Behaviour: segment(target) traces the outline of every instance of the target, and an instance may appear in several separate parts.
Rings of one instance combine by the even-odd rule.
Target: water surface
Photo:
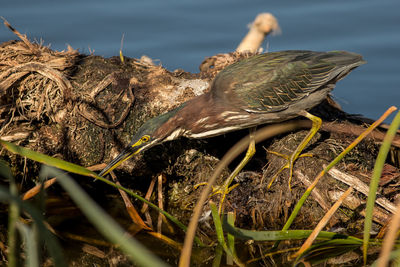
[[[396,0],[311,1],[249,1],[215,0],[197,1],[192,0],[180,1],[172,0],[124,1],[52,1],[48,0],[34,1],[12,0],[1,3],[0,14],[22,33],[27,33],[30,39],[42,40],[56,50],[64,50],[68,44],[84,53],[94,52],[94,54],[109,57],[118,55],[121,43],[121,38],[124,33],[123,51],[125,56],[139,58],[144,54],[161,62],[163,66],[171,70],[179,68],[192,72],[198,72],[198,67],[204,58],[215,54],[233,51],[247,31],[246,25],[252,21],[259,12],[271,12],[278,18],[282,31],[280,35],[269,37],[263,48],[269,51],[276,51],[289,49],[330,50],[347,50],[362,54],[368,63],[353,72],[339,83],[334,92],[335,98],[348,113],[359,113],[371,118],[376,118],[391,105],[400,105],[400,63],[400,1]],[[16,38],[4,27],[0,27],[0,42]]]

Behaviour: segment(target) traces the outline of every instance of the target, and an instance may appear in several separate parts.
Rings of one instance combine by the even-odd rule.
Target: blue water
[[[48,0],[34,1],[3,1],[0,5],[0,14],[22,33],[27,33],[30,39],[42,40],[56,50],[64,50],[68,44],[84,53],[92,51],[97,55],[109,57],[118,55],[121,44],[121,38],[124,33],[123,51],[125,56],[139,58],[144,54],[161,62],[163,66],[171,70],[179,68],[195,73],[204,58],[215,54],[233,51],[247,31],[246,25],[252,21],[258,13],[272,12],[278,18],[283,34],[269,37],[263,48],[269,51],[274,51],[291,49],[328,50],[346,50],[361,53],[369,63],[353,71],[350,75],[340,82],[334,92],[335,98],[347,112],[361,114],[375,119],[391,105],[400,106],[400,0],[394,0],[286,1],[189,0],[181,1],[172,0],[122,1],[52,1]],[[0,42],[15,39],[14,35],[4,27],[0,27]]]

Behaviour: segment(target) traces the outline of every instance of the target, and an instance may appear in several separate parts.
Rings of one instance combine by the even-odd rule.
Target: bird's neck
[[[210,97],[208,93],[201,95],[196,97],[184,103],[178,107],[170,111],[166,115],[171,118],[158,128],[155,135],[159,136],[165,141],[169,141],[177,139],[181,136],[185,136],[192,131],[193,122],[201,120],[201,118],[211,116],[207,113],[213,108],[210,101]]]
[[[185,103],[185,105],[176,115],[180,129],[184,129],[180,134],[189,138],[205,138],[215,136],[243,128],[243,123],[237,123],[241,120],[237,116],[236,120],[226,120],[234,114],[240,114],[238,109],[237,111],[234,106],[228,108],[218,101],[218,98],[213,97],[212,93],[207,93],[197,97]]]

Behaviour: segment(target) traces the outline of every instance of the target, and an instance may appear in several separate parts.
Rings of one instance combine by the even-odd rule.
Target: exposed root
[[[90,112],[88,109],[90,104],[96,103],[95,99],[98,94],[105,89],[112,83],[115,82],[115,77],[114,72],[104,78],[92,91],[89,95],[90,99],[88,100],[92,103],[82,103],[77,106],[77,112],[83,117],[89,121],[100,127],[108,129],[117,127],[125,120],[128,115],[135,98],[132,92],[131,85],[124,92],[128,100],[126,106],[122,112],[120,117],[116,122],[112,123],[108,123],[102,118],[97,118],[94,113]],[[123,93],[121,91],[120,95]]]

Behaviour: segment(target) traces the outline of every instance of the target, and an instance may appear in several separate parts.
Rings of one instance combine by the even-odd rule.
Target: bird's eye
[[[150,138],[148,135],[143,136],[141,139],[143,142],[148,142]]]

